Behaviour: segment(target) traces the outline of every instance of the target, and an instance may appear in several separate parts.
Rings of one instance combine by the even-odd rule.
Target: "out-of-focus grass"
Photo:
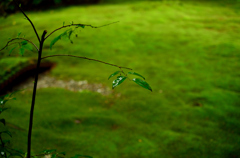
[[[212,2],[189,2],[166,1],[162,2],[139,2],[110,5],[79,6],[41,12],[29,12],[30,17],[35,23],[40,34],[45,28],[49,32],[55,28],[62,26],[62,22],[73,21],[77,23],[91,24],[96,26],[119,20],[119,23],[97,29],[87,28],[81,30],[79,37],[74,39],[74,45],[63,40],[55,44],[52,51],[49,50],[49,42],[59,34],[56,33],[47,40],[44,50],[44,55],[63,54],[79,55],[97,59],[133,68],[137,72],[145,76],[153,89],[153,94],[128,81],[115,89],[116,93],[121,93],[120,97],[112,96],[102,96],[91,92],[76,93],[58,89],[40,89],[37,94],[37,99],[33,135],[33,148],[35,152],[48,148],[55,148],[61,151],[66,151],[70,155],[77,153],[90,155],[95,158],[108,157],[157,157],[239,157],[240,129],[239,95],[240,85],[240,67],[239,12],[231,7]],[[79,80],[86,79],[90,82],[100,82],[109,87],[111,83],[107,79],[109,75],[117,69],[96,62],[64,57],[48,58],[58,63],[57,67],[52,71],[51,75],[63,79],[72,79]],[[10,37],[15,37],[20,30],[26,37],[36,41],[32,29],[20,13],[4,19],[0,18],[0,47],[4,46],[6,40]],[[16,95],[17,100],[7,103],[13,108],[4,113],[4,117],[11,123],[26,129],[31,99],[31,92],[27,91]],[[26,149],[26,131],[18,131],[9,126],[14,136],[12,142],[17,146]],[[25,56],[32,56],[37,54],[29,51]]]

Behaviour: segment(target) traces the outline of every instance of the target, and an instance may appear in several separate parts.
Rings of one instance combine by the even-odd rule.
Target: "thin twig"
[[[114,22],[100,26],[94,26],[86,24],[76,24],[66,25],[56,29],[50,33],[45,37],[45,40],[52,34],[57,31],[64,28],[74,26],[78,26],[79,27],[84,26],[82,27],[87,26],[94,28],[98,28],[106,26],[119,22],[120,21],[115,21],[117,22]]]
[[[34,25],[32,22],[22,9],[16,1],[14,0],[14,1],[17,6],[27,19],[30,23],[32,25],[32,29],[33,28],[35,33],[37,37],[39,42],[40,42],[40,38]]]
[[[31,41],[27,39],[23,38],[14,38],[9,41],[7,43],[2,49],[0,49],[1,52],[3,50],[8,46],[13,44],[8,44],[11,42],[15,40],[23,40],[27,41],[33,45],[37,50],[38,51],[39,51],[38,47]]]
[[[41,60],[46,58],[58,56],[66,56],[80,58],[94,61],[109,65],[117,67],[121,69],[122,68],[132,70],[131,68],[124,67],[112,64],[98,60],[85,57],[80,56],[70,55],[58,54],[60,55],[53,55],[42,57]]]

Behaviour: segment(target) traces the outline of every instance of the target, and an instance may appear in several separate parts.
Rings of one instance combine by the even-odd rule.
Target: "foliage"
[[[53,39],[50,45],[50,49],[52,49],[53,45],[61,39],[64,38],[68,39],[72,43],[71,37],[75,30],[79,28],[79,27],[84,28],[87,26],[94,28],[99,28],[91,25],[70,23],[70,25],[64,25],[65,23],[63,22],[63,26],[58,28],[51,32],[47,36],[47,32],[45,29],[40,37],[35,27],[35,26],[29,17],[25,13],[22,8],[21,4],[17,4],[14,0],[20,10],[25,17],[30,23],[34,31],[39,43],[39,49],[33,42],[29,40],[24,37],[20,37],[21,33],[20,31],[16,38],[10,39],[4,47],[0,51],[5,49],[9,49],[7,48],[12,45],[18,44],[19,50],[20,55],[24,55],[26,49],[32,51],[32,44],[38,52],[38,56],[36,65],[34,86],[33,90],[29,124],[28,135],[28,148],[27,152],[25,156],[28,158],[32,157],[31,152],[31,143],[33,120],[35,101],[36,94],[38,81],[38,77],[41,60],[46,58],[56,56],[67,56],[65,55],[55,55],[42,57],[42,52],[44,45],[44,41],[50,36],[57,31],[64,28],[69,27],[74,27],[74,29],[69,29],[65,31]],[[11,133],[8,131],[2,131],[0,134],[1,144],[2,146],[1,151],[2,157],[7,158],[13,156],[18,156],[23,157],[22,154],[24,153],[15,153],[11,151],[16,149],[11,149],[7,150],[5,145],[11,141],[2,140],[1,135],[5,133],[12,137]],[[118,67],[125,76],[118,76],[117,79],[113,81],[113,88],[119,85],[127,78],[127,74],[122,71],[123,67],[125,69],[133,70],[132,69],[112,64],[98,60],[80,56],[71,56],[74,57],[95,61],[99,62],[116,67]],[[60,157],[59,155],[65,155],[65,153],[57,153],[55,148],[50,150],[43,150],[43,154],[35,155],[36,156],[51,155],[51,157],[56,158]],[[144,88],[152,91],[152,90],[148,83],[138,78],[135,78],[132,80]],[[81,155],[78,154],[71,158],[86,157],[91,158],[91,156]],[[134,72],[129,72],[128,74],[139,76],[145,79],[142,75]],[[8,101],[4,95],[0,103],[3,104]],[[0,113],[8,109],[4,107],[0,109]],[[16,46],[9,51],[9,55],[11,55]],[[5,120],[1,118],[1,122],[5,125]],[[104,25],[98,27],[106,26],[112,24],[112,23]],[[116,75],[116,71],[114,74],[110,75],[110,77]]]
[[[173,1],[168,3],[164,2],[140,2],[133,4],[106,5],[100,6],[79,7],[73,6],[62,9],[35,13],[31,11],[31,18],[39,20],[45,20],[46,24],[39,24],[39,28],[47,27],[52,30],[62,23],[52,19],[74,19],[78,17],[81,22],[86,20],[90,23],[98,23],[95,16],[96,10],[100,19],[107,23],[110,19],[121,19],[120,23],[100,30],[96,29],[81,32],[81,38],[74,39],[74,44],[69,46],[69,42],[59,41],[53,47],[52,52],[47,45],[44,50],[46,54],[56,54],[64,50],[71,54],[75,55],[81,52],[83,55],[125,65],[140,71],[146,79],[151,80],[151,85],[154,89],[153,93],[146,93],[127,80],[114,90],[113,95],[104,96],[86,91],[77,93],[58,88],[39,89],[37,95],[36,110],[34,124],[35,129],[33,151],[55,148],[59,151],[65,151],[69,154],[78,152],[84,154],[90,153],[95,158],[109,157],[110,154],[113,158],[128,157],[149,157],[154,158],[169,157],[239,157],[240,132],[239,117],[239,89],[240,85],[239,72],[239,54],[240,50],[239,37],[239,12],[225,5],[220,5],[216,3],[189,1],[181,5]],[[82,80],[87,79],[89,83],[101,83],[108,85],[110,81],[106,79],[109,75],[109,71],[103,71],[108,66],[73,58],[50,58],[59,65],[51,71],[51,75],[57,78],[65,80]],[[9,122],[20,124],[22,128],[27,128],[27,124],[23,123],[28,119],[30,91],[16,95],[17,100],[13,102],[13,107],[22,106],[16,109],[12,108],[6,117]],[[26,26],[19,13],[6,20],[1,19],[1,41],[5,40],[10,36],[14,37],[17,33],[11,22],[15,20],[19,30],[26,34],[26,28],[32,29]],[[26,146],[25,142],[26,136],[24,131],[17,131],[18,139],[15,144],[25,150]],[[110,68],[110,72],[116,72],[115,68]],[[29,33],[28,37],[33,37],[33,34]],[[34,56],[34,52],[27,55]],[[116,79],[117,75],[109,79]],[[8,49],[4,54],[8,55]],[[81,123],[75,123],[76,119]],[[5,35],[8,30],[9,35]],[[54,38],[49,38],[50,42]],[[71,102],[71,106],[66,107]]]
[[[2,130],[4,131],[0,131],[0,153],[1,157],[7,158],[10,157],[16,156],[24,158],[23,157],[22,155],[25,154],[21,151],[10,147],[9,148],[10,140],[5,138],[7,135],[7,138],[12,137],[12,136],[11,132],[7,130]],[[17,99],[12,97],[14,96],[12,96],[15,92],[8,94],[0,97],[0,114],[1,114],[7,110],[9,109],[5,104],[10,100],[15,99],[13,100]],[[1,118],[0,121],[0,123],[3,123],[0,126],[4,125],[5,127],[6,123],[6,122],[4,118]]]

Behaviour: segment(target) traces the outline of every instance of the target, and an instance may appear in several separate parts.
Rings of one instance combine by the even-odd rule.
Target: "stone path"
[[[106,87],[101,84],[91,84],[86,80],[81,81],[69,80],[60,80],[56,78],[48,76],[47,74],[41,74],[39,75],[38,84],[38,89],[43,88],[54,87],[63,88],[72,91],[76,91],[81,92],[85,90],[94,91],[92,92],[97,92],[103,95],[108,95],[112,93],[113,91],[108,87]],[[34,78],[32,77],[31,77],[13,89],[32,89],[33,85]]]

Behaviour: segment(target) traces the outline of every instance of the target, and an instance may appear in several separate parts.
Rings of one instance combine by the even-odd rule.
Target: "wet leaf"
[[[145,81],[138,78],[134,78],[133,81],[144,88],[148,89],[148,90],[152,91],[152,89],[149,84]]]
[[[128,72],[128,74],[135,75],[141,77],[145,80],[145,79],[146,78],[141,75],[137,73],[133,72]]]
[[[117,79],[114,80],[112,84],[112,89],[114,89],[114,88],[122,83],[123,83],[123,80],[124,82],[127,77],[123,76],[118,76]]]
[[[120,73],[122,71],[117,71],[115,72],[109,76],[108,80],[112,77]]]

